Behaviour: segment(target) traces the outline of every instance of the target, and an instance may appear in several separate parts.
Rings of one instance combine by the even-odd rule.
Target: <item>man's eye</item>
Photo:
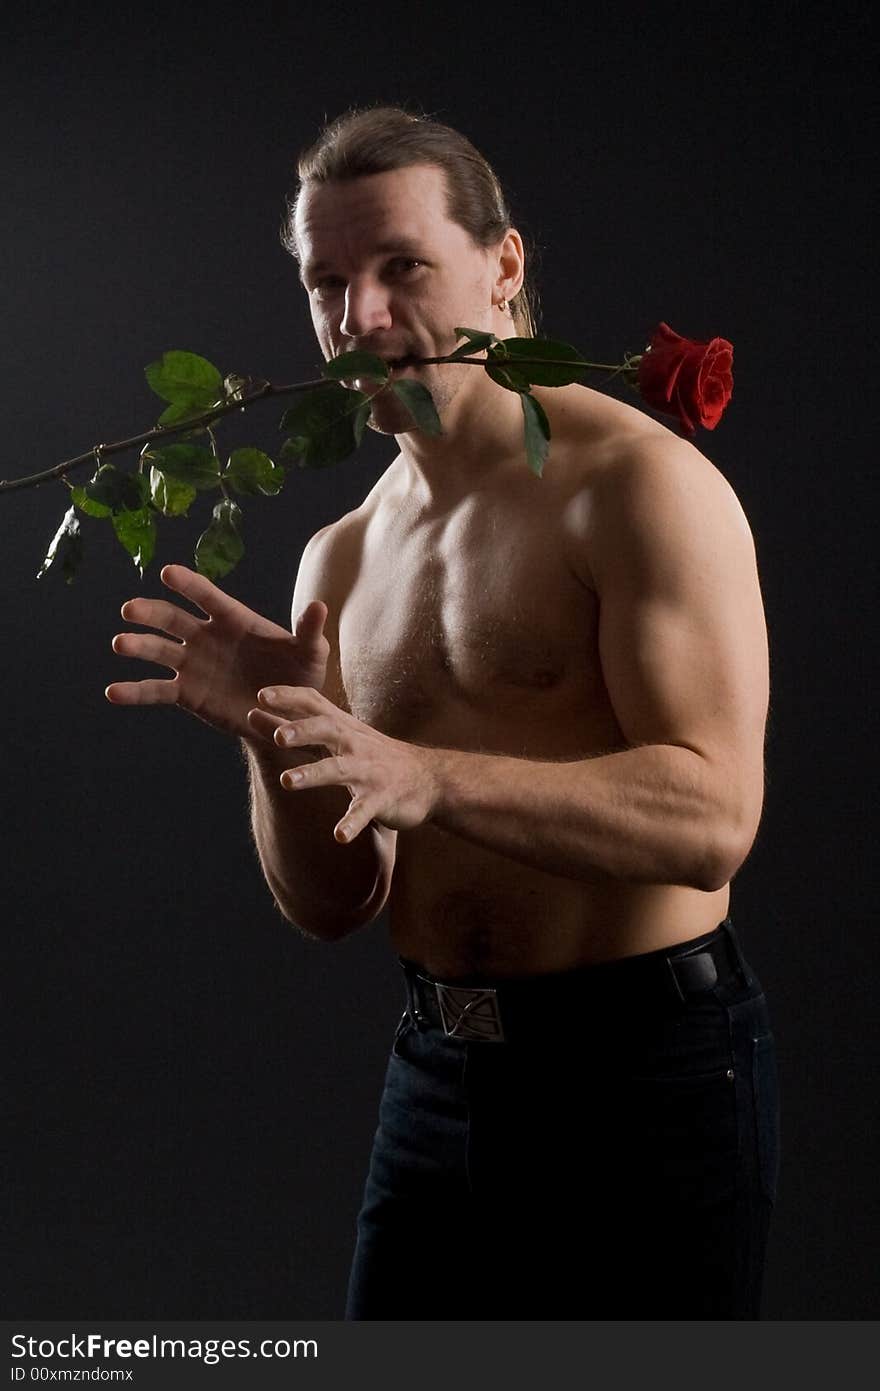
[[[333,293],[344,286],[344,281],[341,277],[333,276],[324,276],[315,282],[312,288],[314,294],[325,295]],[[423,266],[423,262],[416,258],[397,257],[388,263],[388,269],[395,274],[401,273],[406,274]]]

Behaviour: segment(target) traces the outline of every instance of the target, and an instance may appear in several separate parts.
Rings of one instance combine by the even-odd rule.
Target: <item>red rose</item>
[[[732,394],[732,344],[719,336],[704,342],[683,338],[662,321],[653,333],[648,350],[639,359],[637,373],[639,391],[647,404],[663,413],[677,415],[688,435],[695,435],[697,424],[710,430],[715,428]]]

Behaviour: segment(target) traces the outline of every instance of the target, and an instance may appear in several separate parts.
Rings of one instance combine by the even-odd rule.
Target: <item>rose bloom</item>
[[[709,430],[714,429],[732,395],[733,380],[732,373],[733,347],[726,339],[716,337],[706,342],[686,338],[673,331],[666,322],[661,322],[652,335],[649,347],[638,362],[638,387],[645,402],[660,412],[677,416],[688,435],[695,435],[697,425]]]

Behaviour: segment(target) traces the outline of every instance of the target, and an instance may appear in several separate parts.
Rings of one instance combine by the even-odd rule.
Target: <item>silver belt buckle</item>
[[[472,988],[446,985],[434,981],[444,1031],[447,1037],[468,1040],[491,1041],[505,1041],[496,990],[492,988]]]

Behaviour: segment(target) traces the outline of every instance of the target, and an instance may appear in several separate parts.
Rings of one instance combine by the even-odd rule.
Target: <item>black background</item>
[[[874,851],[866,763],[876,691],[868,628],[875,588],[873,361],[868,302],[869,30],[866,6],[590,6],[544,3],[530,12],[505,6],[156,8],[97,18],[38,7],[5,20],[2,71],[4,477],[27,473],[151,425],[158,411],[142,369],[169,347],[199,351],[223,368],[289,382],[313,375],[321,361],[294,268],[277,235],[297,152],[349,104],[407,102],[463,130],[497,167],[520,226],[538,242],[543,329],[606,361],[642,349],[659,319],[690,337],[726,336],[734,345],[735,395],[717,431],[694,441],[732,481],[754,531],[772,651],[767,800],[758,840],[734,884],[730,912],[769,1000],[779,1053],[783,1154],[764,1308],[768,1319],[876,1318],[876,1032],[872,1007],[876,930],[864,873]],[[2,498],[5,679],[4,1125],[12,1154],[4,1164],[4,1307],[7,1318],[340,1318],[383,1069],[403,993],[384,918],[336,947],[306,942],[275,911],[249,839],[245,771],[236,746],[176,710],[111,708],[104,685],[147,671],[109,650],[126,597],[163,592],[157,572],[170,559],[189,563],[202,520],[166,521],[144,582],[105,528],[83,518],[88,555],[75,585],[34,577],[68,502],[62,484]],[[303,544],[317,528],[357,504],[392,457],[393,444],[370,435],[360,455],[330,473],[295,473],[279,498],[245,501],[246,557],[223,587],[283,624]],[[227,442],[275,447],[279,406],[262,404],[224,432]]]

